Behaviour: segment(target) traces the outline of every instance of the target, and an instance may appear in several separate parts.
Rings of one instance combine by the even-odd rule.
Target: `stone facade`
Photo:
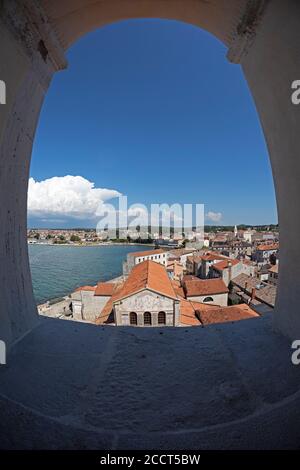
[[[179,302],[175,300],[151,291],[151,290],[146,289],[143,291],[132,295],[114,304],[114,308],[115,322],[117,326],[123,326],[130,325],[130,313],[133,312],[137,315],[137,326],[145,326],[144,317],[144,312],[149,312],[151,315],[151,326],[163,326],[163,324],[159,325],[158,318],[159,312],[165,312],[165,326],[178,326],[180,321]]]
[[[71,295],[72,303],[73,314],[73,318],[77,320],[84,320],[93,322],[98,317],[108,300],[109,300],[110,296],[95,296],[93,291],[79,290],[81,291],[76,291]]]
[[[228,293],[222,293],[220,294],[210,294],[198,296],[187,296],[186,298],[189,300],[195,301],[203,303],[212,304],[222,306],[227,306],[228,304]],[[212,300],[207,300],[207,299],[211,299]]]

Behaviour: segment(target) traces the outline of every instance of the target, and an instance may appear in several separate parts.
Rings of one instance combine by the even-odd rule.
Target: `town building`
[[[231,301],[235,302],[237,301],[246,303],[259,314],[265,314],[273,311],[275,304],[277,290],[276,286],[267,282],[262,282],[258,279],[245,274],[241,274],[231,281],[232,288],[230,294]]]
[[[211,266],[225,259],[229,259],[227,257],[219,254],[212,251],[210,251],[200,255],[201,257],[201,267],[199,270],[199,277],[203,279],[205,279],[209,278],[210,270]]]
[[[222,279],[211,279],[207,280],[197,279],[198,280],[192,279],[191,280],[187,279],[188,280],[184,280],[183,287],[185,293],[186,299],[209,304],[214,304],[220,306],[228,306],[228,288],[225,284]]]
[[[183,267],[183,269],[186,269],[187,258],[195,252],[197,250],[194,248],[189,249],[183,248],[178,248],[180,249],[176,249],[168,251],[167,256],[168,256],[168,260],[178,260]]]
[[[169,277],[168,272],[164,265],[151,260],[145,260],[134,266],[127,277],[119,278],[114,282],[100,282],[95,286],[84,286],[77,289],[71,296],[71,306],[70,310],[74,320],[91,322],[100,325],[129,326],[143,327],[182,326],[203,326],[207,324],[239,320],[253,317],[258,315],[251,308],[244,304],[240,306],[228,306],[228,289],[222,279],[214,279],[202,280],[192,275],[184,275],[181,280],[174,280]]]
[[[178,326],[180,322],[180,302],[175,292],[171,281],[169,278],[165,267],[154,261],[147,260],[136,265],[131,271],[128,277],[120,289],[114,295],[112,301],[112,307],[115,325],[120,326],[132,325],[137,326],[157,326],[161,325],[172,326]]]
[[[193,254],[192,256],[188,256],[186,262],[186,272],[193,275],[198,276],[200,277],[201,273],[202,262],[202,258],[201,255],[195,255]]]
[[[240,260],[236,259],[225,259],[212,265],[210,269],[209,277],[216,278],[220,277],[222,279],[226,286],[228,286],[232,279],[233,279],[243,272],[243,264]]]
[[[269,268],[269,279],[268,279],[271,284],[277,285],[278,281],[278,271],[279,265],[278,263],[275,265],[271,265],[273,266]]]
[[[167,267],[167,261],[168,259],[166,250],[161,249],[157,249],[153,250],[143,251],[138,252],[128,253],[127,256],[127,260],[123,264],[123,275],[128,276],[133,267],[140,263],[144,261],[150,260],[163,265],[163,266]]]
[[[253,259],[259,264],[264,264],[269,262],[270,260],[270,256],[273,255],[278,255],[279,245],[278,243],[269,243],[267,244],[259,244],[256,248],[256,250],[253,256]]]

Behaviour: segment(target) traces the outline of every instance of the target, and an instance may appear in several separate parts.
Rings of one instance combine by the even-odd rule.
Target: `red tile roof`
[[[267,271],[274,273],[278,273],[278,264],[274,265]]]
[[[149,289],[153,291],[171,298],[177,299],[174,289],[164,266],[151,260],[146,260],[136,265],[131,271],[121,290],[119,292],[116,300],[120,300],[145,289]]]
[[[230,322],[242,320],[256,317],[260,316],[255,312],[246,304],[241,304],[239,305],[230,306],[224,307],[219,307],[211,309],[201,309],[201,307],[196,310],[196,315],[199,319],[203,325],[218,323]]]
[[[176,295],[184,298],[184,291],[179,282],[174,280],[171,280],[172,285],[175,293]]]
[[[275,243],[273,244],[262,244],[257,246],[257,250],[262,251],[274,250],[278,250],[279,248],[279,244]]]
[[[219,271],[223,271],[224,269],[228,268],[229,261],[230,263],[231,261],[231,265],[234,266],[240,263],[240,261],[236,259],[233,259],[229,260],[224,260],[214,264],[213,267],[213,269],[215,269]]]
[[[197,326],[195,325],[201,326],[200,320],[196,317],[195,312],[195,310],[191,302],[184,299],[180,299],[180,324],[188,326]]]
[[[185,291],[187,297],[200,296],[217,294],[228,293],[229,291],[225,284],[223,280],[219,279],[213,279],[203,280],[200,279],[196,280],[189,280],[185,281]]]
[[[97,285],[94,296],[111,296],[113,293],[115,289],[115,283],[105,282],[99,282]]]
[[[128,253],[128,255],[135,257],[141,257],[157,255],[159,254],[166,253],[166,251],[162,249],[157,249],[155,250],[149,250],[145,251],[137,252]]]
[[[114,283],[114,290],[111,297],[109,299],[102,310],[99,316],[95,319],[95,323],[99,325],[100,324],[111,323],[114,319],[110,318],[113,308],[113,303],[114,301],[117,297],[124,284],[125,283],[117,284],[119,283]]]
[[[200,279],[196,276],[191,274],[185,274],[182,278],[182,282],[184,283],[189,280],[198,280]]]
[[[75,291],[94,291],[96,290],[96,286],[80,286],[82,287],[78,287]]]
[[[187,258],[187,262],[194,262],[199,263],[201,262],[203,257],[200,255],[196,255],[194,256],[188,256]]]
[[[200,309],[202,311],[206,311],[211,309],[214,310],[219,306],[196,302],[184,299],[180,299],[180,324],[188,326],[200,326],[200,320],[195,313]]]

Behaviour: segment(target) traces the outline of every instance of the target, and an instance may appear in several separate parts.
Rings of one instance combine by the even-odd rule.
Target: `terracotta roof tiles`
[[[166,253],[166,251],[162,249],[157,249],[153,250],[150,250],[138,252],[133,252],[127,254],[134,257],[140,257],[151,256]]]
[[[223,270],[228,268],[229,266],[229,262],[231,262],[231,265],[234,266],[240,263],[240,261],[236,259],[233,259],[229,260],[224,260],[217,263],[213,265],[213,269],[215,269],[219,271],[223,271]]]
[[[230,322],[248,319],[250,318],[259,317],[259,315],[255,312],[246,304],[241,304],[239,305],[230,306],[224,307],[220,307],[207,310],[201,308],[196,311],[196,315],[199,319],[203,325],[206,325],[218,323]]]
[[[166,271],[165,267],[160,264],[150,260],[145,261],[140,263],[133,268],[118,295],[117,301],[145,289],[149,289],[158,293],[174,299],[177,299],[174,289]]]
[[[99,282],[95,290],[95,296],[111,296],[113,293],[115,289],[115,283],[105,282]]]
[[[196,280],[189,280],[185,281],[185,291],[187,297],[200,296],[217,294],[228,293],[229,291],[225,284],[223,280],[219,279],[211,279],[205,280],[200,279]]]
[[[80,291],[94,291],[96,290],[96,286],[80,286],[82,287],[78,287],[75,291],[75,292]]]

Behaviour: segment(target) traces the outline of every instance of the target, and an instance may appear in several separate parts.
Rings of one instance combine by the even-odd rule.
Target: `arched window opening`
[[[151,314],[150,312],[145,312],[144,315],[144,326],[151,326],[152,323]]]
[[[130,325],[137,325],[137,314],[134,312],[130,312]]]
[[[205,302],[213,302],[213,298],[211,297],[207,297],[202,301]]]
[[[166,313],[162,311],[158,313],[158,324],[161,325],[165,325],[166,323]]]

